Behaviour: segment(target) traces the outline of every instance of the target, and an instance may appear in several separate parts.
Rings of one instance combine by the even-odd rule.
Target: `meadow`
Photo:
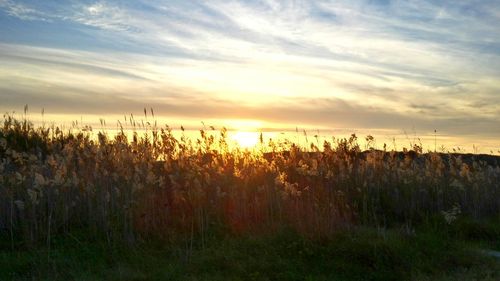
[[[372,136],[365,136],[363,149],[356,136],[302,146],[290,141],[276,141],[262,139],[252,150],[228,145],[227,129],[202,129],[196,139],[174,136],[171,127],[140,123],[146,133],[122,131],[110,137],[105,131],[94,132],[90,127],[71,131],[52,126],[35,126],[26,119],[5,115],[0,132],[0,280],[7,280],[385,280],[498,280],[500,276],[499,260],[483,253],[500,249],[500,159],[495,156],[424,151],[421,145],[415,144],[400,151],[374,148]],[[130,117],[130,124],[140,124]]]

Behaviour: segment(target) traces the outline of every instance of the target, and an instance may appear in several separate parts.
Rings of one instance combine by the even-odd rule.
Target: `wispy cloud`
[[[47,21],[50,17],[43,12],[39,11],[21,3],[17,3],[11,0],[0,0],[0,7],[10,16],[18,18],[22,20],[28,20],[32,21],[34,20]]]
[[[129,15],[127,11],[115,5],[111,5],[103,1],[87,5],[77,5],[74,10],[73,13],[66,17],[65,19],[89,26],[106,30],[117,31],[131,31],[138,30],[139,26],[134,26],[134,20],[133,16]]]
[[[405,128],[416,126],[427,129],[434,127],[456,133],[476,132],[483,130],[500,135],[500,131],[490,130],[500,117],[500,31],[496,26],[500,20],[500,4],[496,1],[344,1],[274,1],[270,0],[240,1],[90,1],[62,3],[0,0],[0,35],[5,34],[0,45],[0,70],[2,110],[29,102],[48,105],[47,100],[53,101],[51,110],[61,112],[74,111],[102,113],[131,110],[139,104],[155,105],[160,113],[191,118],[236,118],[259,118],[283,124],[322,124],[326,126]],[[11,33],[24,28],[30,32]]]

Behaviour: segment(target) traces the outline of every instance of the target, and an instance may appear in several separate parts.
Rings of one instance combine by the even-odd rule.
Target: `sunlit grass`
[[[304,235],[314,237],[328,237],[340,229],[355,225],[403,225],[410,230],[414,225],[438,215],[444,223],[452,223],[457,217],[466,216],[478,218],[499,216],[500,206],[500,170],[496,158],[479,158],[449,153],[424,152],[418,142],[400,152],[384,146],[382,150],[373,149],[375,140],[368,135],[360,147],[357,135],[321,142],[313,136],[297,134],[296,139],[273,139],[259,132],[218,130],[208,126],[192,138],[183,129],[176,133],[168,126],[159,127],[152,116],[145,123],[130,116],[126,120],[133,130],[119,130],[109,135],[106,130],[83,127],[68,132],[53,125],[34,126],[26,119],[19,120],[6,115],[0,131],[0,224],[10,239],[13,248],[20,244],[49,243],[53,235],[83,228],[105,236],[110,241],[134,241],[151,237],[169,238],[180,236],[196,237],[202,240],[215,229],[224,229],[229,233],[271,232],[275,229],[289,227]],[[309,139],[308,146],[300,145],[299,139]]]
[[[266,132],[219,129],[207,125],[197,132],[158,126],[152,116],[145,122],[130,116],[113,132],[107,130],[105,121],[101,120],[101,128],[82,125],[63,130],[54,125],[35,126],[24,117],[17,119],[6,115],[0,128],[0,237],[1,259],[9,261],[8,269],[0,267],[0,276],[48,276],[48,280],[61,279],[60,272],[75,277],[85,273],[78,269],[81,260],[88,260],[85,252],[75,258],[76,269],[62,270],[68,257],[75,253],[59,243],[61,238],[76,243],[71,247],[96,247],[101,243],[114,252],[117,246],[127,258],[131,245],[154,244],[133,252],[142,256],[135,260],[145,260],[159,247],[174,247],[176,256],[168,259],[169,270],[143,271],[143,264],[129,272],[131,278],[145,278],[153,274],[181,275],[190,269],[180,265],[190,260],[201,274],[208,272],[204,267],[219,266],[224,273],[227,253],[233,253],[245,270],[230,273],[236,278],[274,267],[275,257],[283,257],[282,264],[301,264],[305,270],[294,270],[295,266],[288,266],[286,272],[295,272],[295,279],[283,271],[274,277],[278,280],[302,280],[316,260],[334,257],[316,266],[318,275],[340,273],[354,280],[367,277],[383,280],[397,279],[413,272],[415,261],[424,272],[436,264],[424,261],[433,256],[466,255],[466,249],[443,247],[444,253],[431,251],[448,236],[457,234],[486,239],[485,245],[497,250],[498,245],[490,241],[499,234],[496,227],[463,227],[467,221],[496,220],[500,217],[500,166],[495,156],[426,152],[418,142],[400,152],[385,146],[380,150],[374,148],[375,139],[368,135],[361,144],[355,134],[345,138],[320,139],[297,131],[289,138]],[[255,258],[232,250],[234,246],[219,249],[215,244],[222,239],[245,247],[245,240],[237,237],[256,237],[265,241]],[[462,267],[476,266],[473,276],[497,276],[483,273],[477,262],[484,259],[460,257],[447,260]],[[105,273],[122,275],[121,268],[116,274],[89,261],[87,270],[103,277]],[[111,259],[110,264],[132,265],[121,254]],[[344,233],[358,237],[364,228],[373,229],[367,238],[345,238]],[[295,238],[277,245],[280,233],[292,234]],[[428,236],[419,229],[432,226]],[[160,254],[154,259],[165,263],[165,256]],[[439,265],[440,273],[448,268],[445,262]],[[323,251],[325,243],[331,243],[331,250]],[[394,229],[394,240],[386,229]],[[254,245],[250,243],[247,250],[255,252]],[[333,265],[337,266],[332,272],[325,269]],[[495,271],[496,266],[488,265],[486,269]],[[13,254],[24,250],[23,255]]]

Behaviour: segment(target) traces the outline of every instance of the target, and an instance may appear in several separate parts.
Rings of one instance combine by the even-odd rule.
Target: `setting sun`
[[[256,132],[255,132],[238,131],[233,134],[230,134],[230,138],[237,144],[241,147],[244,148],[251,148],[256,146],[259,141],[259,137],[260,133]]]

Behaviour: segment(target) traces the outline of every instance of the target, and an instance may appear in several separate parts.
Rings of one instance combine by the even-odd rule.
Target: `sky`
[[[470,1],[376,0],[326,1],[274,1],[270,0],[234,1],[113,1],[24,1],[0,0],[0,110],[4,111],[21,110],[27,103],[32,111],[44,111],[61,117],[88,116],[112,117],[142,112],[144,107],[154,108],[155,114],[175,124],[206,120],[252,127],[283,128],[346,128],[392,130],[415,130],[424,134],[435,131],[452,136],[472,136],[477,139],[500,140],[500,0]]]

